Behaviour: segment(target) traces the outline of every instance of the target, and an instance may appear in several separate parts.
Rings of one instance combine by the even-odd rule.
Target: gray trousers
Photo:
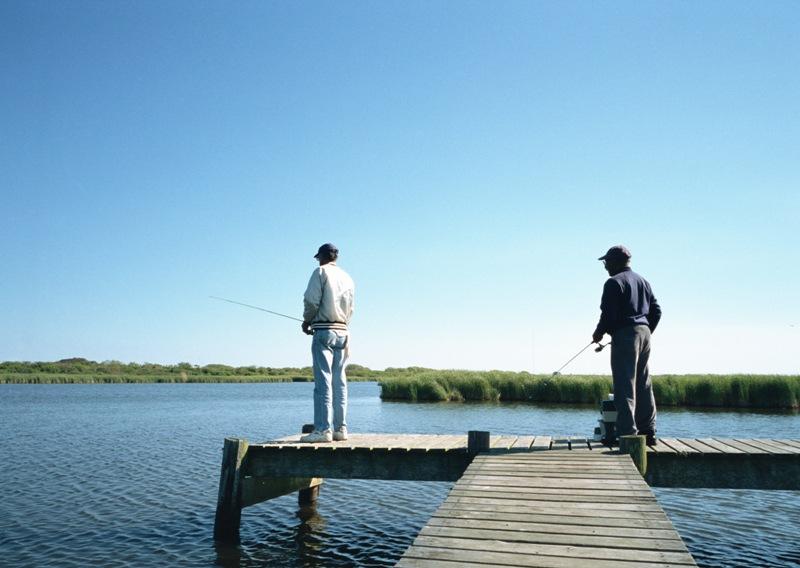
[[[656,406],[648,367],[651,333],[647,325],[636,325],[623,328],[615,332],[612,337],[611,354],[611,364],[615,405],[617,409],[617,431],[619,436],[636,434],[655,435],[656,427]]]

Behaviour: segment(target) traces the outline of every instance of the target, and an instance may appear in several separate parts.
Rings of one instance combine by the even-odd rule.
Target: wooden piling
[[[646,437],[641,435],[628,435],[619,437],[619,449],[620,453],[630,455],[634,463],[642,476],[645,476],[647,469],[647,454]]]
[[[248,448],[248,443],[245,439],[233,438],[226,438],[224,444],[217,506],[214,529],[214,538],[219,541],[232,542],[238,542],[242,508],[241,493],[241,469],[243,460]]]
[[[490,432],[486,431],[468,431],[468,454],[474,455],[482,451],[488,451],[490,448]]]
[[[318,499],[322,483],[322,479],[318,479],[318,483],[307,488],[298,490],[298,506],[303,507],[307,507],[315,505]],[[304,424],[301,430],[302,434],[308,434],[314,431],[314,424]]]

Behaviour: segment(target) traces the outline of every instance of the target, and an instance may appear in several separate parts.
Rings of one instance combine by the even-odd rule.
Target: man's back
[[[332,262],[323,265],[313,271],[304,296],[305,315],[312,316],[304,319],[311,322],[311,328],[347,326],[351,319],[354,307],[354,283],[351,277],[342,269]]]
[[[601,304],[602,314],[598,330],[611,334],[618,329],[632,325],[648,325],[652,332],[656,328],[661,315],[661,309],[653,293],[650,284],[642,277],[627,267],[608,279],[604,286]]]

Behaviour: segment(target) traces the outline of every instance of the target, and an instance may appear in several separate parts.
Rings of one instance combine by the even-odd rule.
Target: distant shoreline
[[[382,400],[417,402],[508,402],[596,404],[612,391],[611,378],[607,375],[534,375],[526,372],[443,370],[415,367],[374,370],[352,363],[346,370],[350,382],[373,381],[380,383]],[[171,383],[270,383],[309,382],[313,380],[311,368],[236,367],[214,364],[200,367],[186,363],[171,365],[124,363],[114,361],[98,362],[76,358],[52,362],[0,362],[0,384],[116,384]],[[773,409],[800,409],[800,375],[707,374],[655,375],[653,381],[657,404],[661,406]]]

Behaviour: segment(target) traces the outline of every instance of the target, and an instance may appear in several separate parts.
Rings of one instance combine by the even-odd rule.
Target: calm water
[[[0,457],[0,566],[72,567],[209,566],[241,567],[260,566],[391,566],[449,492],[450,483],[326,481],[315,512],[299,511],[293,494],[243,510],[241,547],[215,547],[212,535],[222,443],[225,436],[238,436],[256,442],[295,432],[312,418],[311,383],[243,385],[0,385]],[[800,492],[656,489],[659,499],[701,567],[800,567]],[[466,433],[471,428],[495,433],[588,434],[596,421],[596,409],[521,405],[382,403],[375,383],[353,383],[350,387],[350,431]],[[800,414],[683,411],[661,411],[658,434],[666,436],[800,437]]]

